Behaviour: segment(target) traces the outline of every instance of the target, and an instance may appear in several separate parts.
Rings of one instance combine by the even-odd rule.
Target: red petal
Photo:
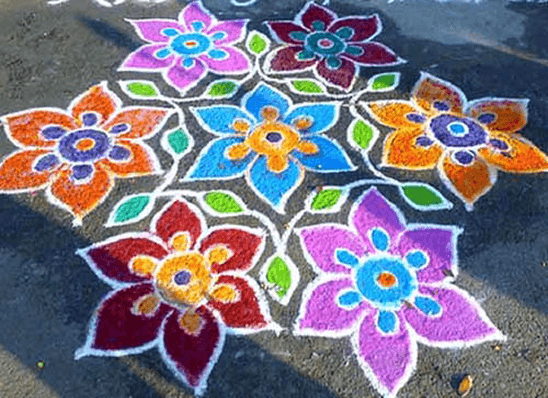
[[[271,22],[267,22],[267,24],[273,32],[281,41],[292,44],[301,44],[302,46],[303,40],[296,40],[290,37],[290,33],[295,32],[301,32],[307,34],[309,33],[309,31],[296,24],[292,22],[286,21],[275,21]]]
[[[145,237],[134,237],[124,238],[122,237],[117,240],[109,242],[96,244],[86,252],[87,256],[91,259],[98,270],[108,278],[118,282],[140,282],[148,279],[137,275],[130,270],[129,266],[130,260],[138,255],[145,255],[160,259],[164,257],[168,254],[167,250],[159,244]]]
[[[109,131],[114,126],[121,124],[129,124],[129,129],[127,132],[117,135],[118,138],[123,139],[147,138],[156,133],[165,121],[165,119],[171,112],[171,110],[147,107],[140,107],[138,108],[130,108],[124,109],[112,118],[107,124],[102,127],[104,130]]]
[[[364,52],[360,55],[353,55],[346,53],[341,54],[342,56],[364,65],[389,65],[397,63],[398,59],[394,52],[387,47],[379,43],[369,42],[370,43],[358,44],[354,44],[351,46],[361,48]]]
[[[196,336],[188,333],[180,327],[178,320],[181,313],[176,311],[168,317],[164,330],[164,349],[162,353],[168,362],[171,362],[190,386],[195,388],[204,384],[213,366],[222,350],[224,342],[224,331],[220,326],[217,320],[211,312],[206,307],[200,307],[196,311],[201,317],[202,325],[199,334]]]
[[[227,247],[233,254],[225,263],[221,264],[213,263],[211,269],[212,273],[222,273],[222,272],[239,270],[243,271],[251,268],[254,264],[254,260],[261,254],[262,250],[263,237],[243,230],[234,228],[229,230],[228,228],[214,231],[209,234],[201,243],[200,252],[205,253],[208,248],[217,245],[222,245]]]
[[[199,217],[199,213],[195,213],[184,201],[177,200],[165,208],[160,214],[158,220],[154,223],[153,230],[157,235],[167,243],[169,243],[172,236],[178,232],[187,232],[190,234],[192,247],[201,234],[203,229],[201,220]]]
[[[301,20],[304,26],[311,30],[317,30],[312,27],[313,22],[320,21],[324,23],[324,28],[326,29],[329,27],[336,17],[336,15],[328,9],[320,6],[310,2],[305,12],[301,15]]]
[[[106,84],[100,84],[90,88],[77,99],[71,110],[73,117],[81,122],[81,114],[89,112],[97,112],[101,117],[98,123],[99,124],[106,122],[121,102],[116,95],[106,88]]]
[[[43,188],[49,181],[51,175],[51,171],[46,171],[40,172],[33,170],[33,166],[40,157],[51,152],[48,150],[22,150],[12,154],[5,159],[0,166],[0,191],[11,191],[35,189]]]
[[[223,284],[231,285],[238,293],[238,300],[232,303],[226,303],[219,301],[210,301],[208,304],[219,311],[225,324],[229,327],[238,328],[251,328],[256,329],[266,327],[268,323],[265,316],[266,311],[260,304],[255,291],[246,280],[240,277],[221,275],[218,279],[216,285]]]
[[[361,42],[371,38],[381,31],[381,29],[379,17],[376,14],[369,17],[349,17],[336,20],[328,30],[333,33],[337,32],[340,28],[347,27],[354,31],[353,35],[344,40],[348,42]]]
[[[483,114],[490,114],[495,116],[494,120],[485,125],[492,131],[505,132],[511,133],[521,130],[527,124],[527,100],[503,99],[495,99],[486,98],[477,100],[471,102],[467,113],[474,118],[479,118]]]
[[[318,63],[317,69],[320,76],[324,78],[326,81],[332,85],[335,85],[346,90],[350,89],[351,86],[354,80],[355,72],[355,67],[353,62],[349,60],[344,58],[340,58],[342,65],[337,69],[332,69],[328,68],[327,63],[327,58]]]
[[[282,48],[274,52],[272,57],[268,63],[270,69],[274,71],[284,72],[293,71],[301,71],[306,69],[314,65],[317,61],[317,59],[307,60],[302,61],[297,59],[297,54],[305,49],[301,46],[290,46],[288,47]]]

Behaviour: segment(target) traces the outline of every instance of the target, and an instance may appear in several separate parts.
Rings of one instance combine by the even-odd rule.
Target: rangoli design
[[[222,352],[226,334],[286,332],[299,336],[350,337],[359,365],[375,389],[385,397],[395,397],[414,372],[418,359],[418,343],[439,348],[460,348],[505,338],[472,296],[458,286],[457,238],[467,230],[449,225],[407,224],[403,215],[409,209],[425,212],[453,210],[451,191],[468,209],[494,185],[498,170],[515,173],[535,173],[548,171],[548,157],[518,133],[527,124],[527,99],[483,98],[469,102],[457,86],[423,72],[408,98],[396,92],[402,72],[396,70],[370,75],[373,66],[398,68],[404,61],[385,45],[375,41],[382,31],[381,15],[339,16],[326,7],[309,1],[293,21],[266,21],[260,32],[247,30],[248,19],[219,20],[197,0],[183,7],[177,19],[128,19],[145,44],[128,54],[118,70],[138,75],[117,82],[124,94],[137,105],[127,106],[103,83],[93,86],[73,101],[67,109],[37,108],[2,116],[4,132],[17,149],[0,163],[0,192],[8,194],[45,190],[48,201],[72,213],[75,227],[94,220],[92,211],[100,205],[111,207],[103,230],[124,226],[126,231],[77,252],[98,277],[112,288],[92,316],[86,341],[75,357],[135,355],[155,347],[174,374],[199,397],[205,392],[209,376]],[[117,178],[152,176],[153,189],[132,191],[112,205],[106,200]],[[385,173],[386,167],[409,170],[437,170],[443,183],[435,186],[419,181],[402,181]],[[269,303],[286,306],[300,299],[300,311],[284,326],[270,316]],[[306,173],[335,173],[334,185],[304,186]],[[324,222],[326,213],[341,214],[350,207],[349,226]],[[166,81],[144,81],[142,72],[160,72]],[[285,206],[296,190],[306,191],[303,202]],[[301,282],[301,272],[310,266],[318,276]],[[204,188],[204,181],[222,182],[222,189]],[[232,189],[244,179],[242,198]],[[396,208],[390,195],[399,196],[404,207]],[[307,284],[301,298],[292,294],[303,284]],[[272,212],[260,212],[263,201]],[[254,229],[244,225],[253,218]],[[139,105],[154,100],[154,107]],[[254,3],[231,1],[238,6]],[[163,128],[168,120],[176,127]]]

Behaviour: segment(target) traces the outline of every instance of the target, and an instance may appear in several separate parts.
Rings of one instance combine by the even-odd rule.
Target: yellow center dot
[[[388,272],[383,272],[378,276],[377,281],[381,287],[389,288],[395,285],[396,283],[396,278],[392,273]]]
[[[185,46],[189,48],[193,48],[197,46],[198,44],[198,42],[193,40],[190,40],[185,42]]]
[[[96,144],[95,140],[88,138],[83,138],[77,142],[75,146],[77,150],[84,151],[92,149],[95,145]]]

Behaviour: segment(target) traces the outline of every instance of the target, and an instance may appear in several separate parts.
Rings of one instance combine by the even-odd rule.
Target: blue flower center
[[[73,162],[93,162],[105,156],[111,147],[109,139],[106,133],[92,129],[82,129],[70,133],[66,135],[60,140],[58,148],[60,154],[67,160]]]
[[[191,278],[191,274],[188,270],[184,270],[179,272],[174,276],[174,282],[178,285],[184,285],[188,284]]]
[[[211,44],[211,40],[206,36],[202,34],[198,33],[191,33],[189,34],[183,34],[178,36],[174,38],[170,45],[174,52],[184,56],[197,55],[206,52],[209,48]]]
[[[463,118],[451,115],[444,114],[433,118],[430,123],[430,127],[436,138],[443,144],[450,147],[470,147],[485,144],[487,140],[488,136],[485,130],[478,124],[472,120],[467,118]]]
[[[336,35],[332,33],[328,32],[314,32],[306,37],[305,44],[305,48],[317,54],[322,56],[326,56],[338,54],[344,51],[347,45]]]

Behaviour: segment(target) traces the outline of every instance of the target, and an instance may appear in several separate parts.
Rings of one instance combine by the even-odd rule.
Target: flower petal
[[[144,45],[132,53],[125,59],[120,68],[120,70],[137,71],[147,71],[164,69],[172,65],[175,59],[173,54],[163,58],[156,56],[157,52],[166,48],[166,44],[153,44],[151,45]]]
[[[237,20],[223,21],[217,24],[207,31],[207,35],[211,37],[214,33],[222,32],[226,35],[222,38],[214,41],[215,45],[219,46],[220,45],[230,44],[240,42],[245,37],[247,20],[243,19],[241,20]]]
[[[0,192],[4,192],[25,191],[43,188],[49,183],[52,171],[38,171],[34,170],[34,166],[39,158],[47,154],[52,153],[48,150],[20,150],[6,157],[0,165]]]
[[[353,288],[353,284],[350,278],[326,281],[317,281],[308,286],[304,294],[298,319],[296,333],[303,335],[310,335],[328,337],[340,337],[346,335],[350,335],[356,328],[356,323],[363,314],[369,312],[369,307],[364,300],[356,307],[352,309],[344,308],[340,307],[336,301],[338,297],[342,292]]]
[[[263,251],[264,237],[260,235],[242,229],[234,228],[224,228],[213,231],[202,240],[199,251],[203,253],[210,248],[219,245],[224,246],[232,252],[232,256],[222,264],[213,263],[210,270],[214,273],[223,273],[229,271],[245,271],[251,269]]]
[[[366,17],[349,17],[337,19],[328,29],[329,32],[335,33],[342,28],[349,28],[352,30],[352,34],[343,40],[350,42],[361,42],[372,38],[382,31],[382,29],[380,20],[377,14]]]
[[[307,35],[309,31],[298,25],[292,22],[288,21],[271,21],[266,23],[269,28],[278,41],[282,41],[291,44],[303,44],[304,40],[300,40],[292,37],[291,32],[298,32],[302,34]]]
[[[214,300],[210,301],[208,305],[218,310],[226,326],[233,328],[249,328],[255,330],[265,328],[268,324],[268,311],[265,305],[258,300],[257,293],[245,278],[225,275],[221,275],[217,280],[216,285],[227,285],[234,289],[237,294],[237,298],[232,302],[225,302]]]
[[[335,125],[339,116],[339,112],[340,108],[339,104],[331,103],[323,104],[309,104],[296,106],[284,119],[284,123],[293,125],[296,119],[303,118],[310,119],[312,125],[301,133],[305,134],[322,133]]]
[[[402,128],[390,134],[386,139],[383,146],[383,158],[382,162],[383,166],[393,167],[410,170],[425,170],[434,168],[438,163],[443,151],[439,144],[434,142],[429,147],[420,146],[417,142],[419,137],[424,134],[423,126],[408,128]]]
[[[253,119],[245,112],[236,106],[228,105],[217,105],[205,107],[190,108],[202,128],[213,134],[236,134],[237,132],[234,127],[234,122],[239,119],[247,120],[251,124],[255,123]]]
[[[244,142],[245,137],[234,137],[232,138],[225,138],[213,140],[203,149],[198,158],[195,166],[189,171],[188,175],[190,179],[212,179],[236,177],[242,175],[247,167],[256,156],[255,152],[251,152],[241,159],[237,160],[232,160],[227,157],[226,153],[228,148],[235,144]]]
[[[56,140],[49,140],[39,133],[47,126],[58,126],[69,131],[77,129],[78,125],[71,116],[62,111],[46,110],[37,109],[35,110],[25,111],[4,116],[3,119],[5,133],[12,141],[16,145],[20,147],[50,147],[56,145]]]
[[[417,278],[419,282],[426,283],[431,283],[440,282],[447,278],[443,271],[451,271],[456,277],[457,271],[456,264],[457,236],[459,232],[456,228],[437,226],[434,228],[421,227],[403,232],[397,244],[396,252],[403,257],[412,250],[420,250],[426,253],[429,260],[428,265],[424,268],[417,270]]]
[[[353,61],[360,64],[370,66],[377,66],[394,65],[400,63],[395,53],[388,47],[382,44],[374,42],[362,43],[364,44],[359,43],[353,44],[351,47],[360,48],[364,51],[359,55],[354,55],[347,53],[340,54],[342,56],[348,58]]]
[[[195,58],[194,61],[194,65],[187,69],[181,66],[181,61],[179,58],[167,71],[167,73],[164,72],[164,76],[168,83],[178,90],[184,92],[193,87],[207,74],[207,70],[202,61]]]
[[[269,170],[267,166],[267,156],[259,156],[246,174],[246,177],[251,186],[256,189],[258,195],[276,208],[276,210],[283,213],[283,209],[288,198],[301,182],[304,177],[304,171],[293,161],[288,161],[288,167],[283,171],[278,173]]]
[[[465,96],[460,89],[450,83],[426,73],[422,72],[419,80],[414,87],[412,91],[412,98],[418,106],[429,112],[436,112],[439,110],[456,113],[462,113],[463,109],[467,101]]]
[[[319,150],[316,154],[306,154],[295,150],[290,154],[309,170],[320,172],[336,172],[349,171],[355,168],[341,146],[337,143],[325,137],[319,136],[314,136],[310,137],[306,137],[306,141],[315,144]]]
[[[163,29],[172,29],[177,30],[183,33],[184,29],[176,20],[166,19],[146,19],[142,20],[129,20],[136,30],[139,36],[144,40],[149,42],[164,43],[170,43],[171,37],[162,33]]]
[[[164,319],[174,308],[162,303],[152,315],[145,315],[135,314],[133,309],[136,302],[145,295],[154,293],[154,288],[150,283],[139,284],[113,292],[104,299],[97,310],[91,323],[87,342],[76,357],[80,357],[88,354],[119,356],[142,352],[154,345],[159,333],[160,328]]]
[[[385,334],[379,331],[376,326],[376,314],[371,314],[365,317],[356,336],[353,340],[353,344],[366,375],[372,383],[383,395],[396,396],[397,392],[407,381],[416,367],[417,357],[417,342],[409,335],[402,318],[398,313],[399,323],[399,331],[392,334]]]
[[[187,232],[191,237],[190,247],[193,248],[197,240],[200,236],[205,228],[205,224],[199,211],[191,206],[183,200],[177,200],[164,207],[164,209],[157,214],[153,222],[152,227],[153,232],[161,238],[165,242],[169,244],[171,239],[176,233],[183,232]]]
[[[261,82],[253,91],[244,97],[243,101],[243,105],[248,112],[255,117],[257,121],[262,121],[261,110],[266,106],[268,106],[276,108],[281,116],[285,115],[289,108],[291,102],[290,102],[289,98],[279,91]]]
[[[109,159],[102,160],[99,163],[104,165],[118,177],[124,178],[154,174],[160,171],[159,163],[153,150],[147,145],[143,143],[132,142],[128,140],[117,140],[116,145],[127,149],[131,155],[127,160],[118,161]]]
[[[328,9],[315,4],[313,2],[309,2],[306,7],[301,14],[300,19],[305,27],[311,30],[321,30],[314,27],[314,22],[318,21],[323,23],[323,29],[327,29],[335,19],[338,16]]]
[[[176,311],[167,318],[164,328],[163,342],[160,347],[160,351],[165,361],[180,373],[176,375],[191,387],[204,390],[207,379],[223,348],[225,336],[224,328],[215,317],[209,309],[200,306],[195,312],[200,316],[201,327],[197,335],[188,333],[179,324],[180,311]]]
[[[490,164],[506,172],[523,173],[534,173],[548,171],[548,157],[539,149],[535,145],[518,134],[494,134],[490,137],[504,142],[509,146],[508,150],[501,151],[489,146],[489,147],[480,148],[478,152],[482,158]]]
[[[527,124],[527,108],[528,100],[512,99],[501,99],[483,98],[471,102],[467,110],[467,114],[477,119],[482,119],[482,115],[493,115],[488,117],[493,121],[485,123],[487,128],[493,131],[512,133],[521,130]]]
[[[322,271],[330,273],[351,274],[351,268],[338,263],[335,256],[337,249],[345,249],[359,257],[363,257],[365,253],[374,250],[368,241],[364,242],[360,237],[353,232],[341,226],[325,224],[316,226],[303,228],[298,231],[302,244],[306,248],[307,254],[311,257],[310,261]]]
[[[84,183],[76,183],[71,176],[72,172],[68,170],[61,171],[59,176],[52,184],[48,192],[53,201],[59,201],[61,206],[65,208],[77,217],[82,218],[98,206],[104,200],[111,190],[114,185],[113,178],[109,173],[102,168],[95,164],[95,169],[90,180]]]
[[[384,101],[374,102],[367,105],[370,114],[380,123],[388,126],[397,128],[402,127],[416,128],[420,123],[408,118],[407,115],[421,115],[421,111],[411,103],[406,101],[392,100]],[[423,121],[427,121],[425,117]]]
[[[209,11],[204,8],[199,1],[194,1],[187,5],[181,12],[179,16],[179,21],[185,25],[187,29],[187,31],[192,32],[196,31],[193,25],[194,22],[202,22],[204,30],[208,29],[212,23],[217,22],[212,17]]]
[[[496,180],[497,171],[478,156],[470,165],[463,166],[453,160],[451,154],[446,154],[439,167],[439,171],[443,181],[447,185],[449,189],[470,207],[482,196],[490,190]]]
[[[339,58],[342,62],[340,67],[336,69],[332,69],[327,66],[327,57],[317,64],[317,69],[319,76],[325,80],[329,84],[337,86],[345,90],[349,90],[353,84],[356,71],[355,66],[353,62],[349,60],[344,58]]]
[[[239,49],[231,47],[217,47],[216,50],[223,51],[228,55],[221,60],[212,58],[205,54],[198,57],[201,60],[208,66],[210,70],[216,73],[222,74],[239,73],[249,71],[251,64],[247,56]]]
[[[121,106],[121,100],[111,91],[106,87],[106,83],[101,83],[90,88],[75,100],[71,106],[70,112],[75,119],[81,122],[83,114],[93,112],[101,116],[100,120],[96,123],[100,125],[107,121],[117,108]]]
[[[298,54],[305,49],[301,46],[289,46],[273,51],[266,61],[267,69],[278,72],[282,72],[303,71],[317,63],[317,59],[315,58],[304,60],[298,59]]]
[[[156,134],[165,122],[167,117],[173,112],[168,109],[155,108],[151,107],[132,107],[123,109],[102,127],[106,132],[110,131],[115,126],[121,124],[127,124],[129,128],[128,131],[116,135],[116,137],[122,139],[149,138]]]
[[[438,347],[451,348],[462,347],[491,340],[501,339],[502,335],[492,323],[476,301],[466,292],[452,285],[442,287],[432,287],[420,286],[419,290],[422,295],[434,299],[442,308],[441,316],[428,316],[415,307],[411,308],[403,307],[403,313],[404,317],[417,334],[421,342]]]
[[[90,247],[79,252],[88,262],[95,272],[99,274],[102,279],[113,286],[123,283],[132,283],[145,281],[150,278],[138,275],[130,269],[130,263],[133,258],[140,255],[161,259],[167,255],[168,251],[160,244],[151,240],[146,235],[138,236],[128,236],[121,235],[103,242],[97,243]]]

